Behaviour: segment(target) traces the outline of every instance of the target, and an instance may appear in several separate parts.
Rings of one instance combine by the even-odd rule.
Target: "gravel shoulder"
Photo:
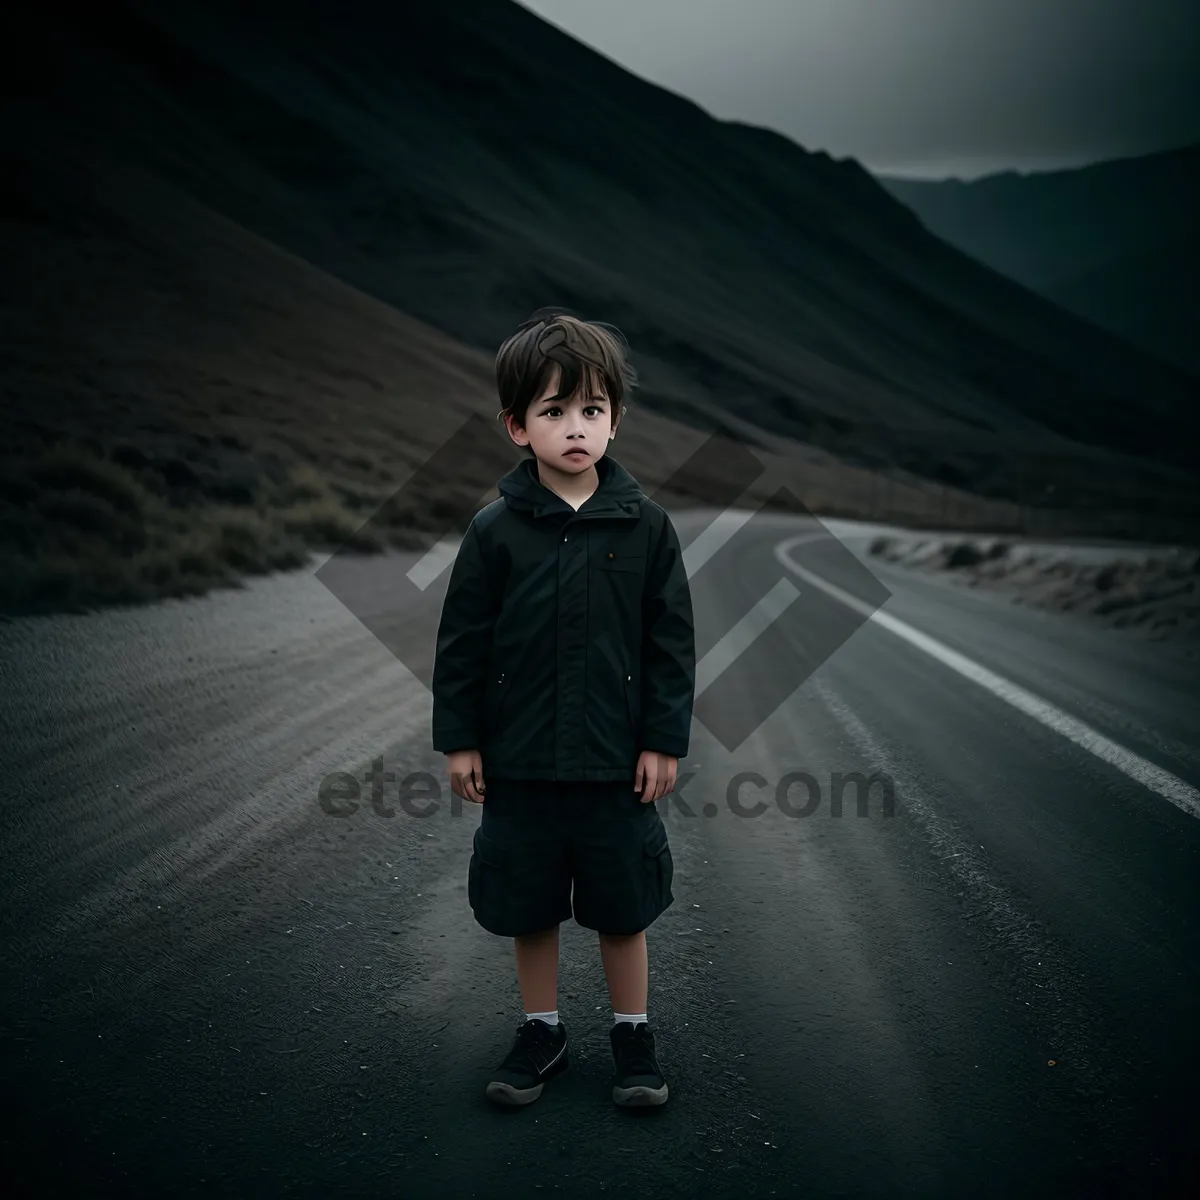
[[[1200,651],[1200,549],[1178,546],[1146,546],[1096,543],[1074,545],[1039,542],[1015,542],[1003,538],[881,534],[870,541],[869,553],[872,558],[959,586],[984,589],[1007,597],[1015,604],[1078,616],[1086,620],[1153,640],[1177,642],[1186,654]]]

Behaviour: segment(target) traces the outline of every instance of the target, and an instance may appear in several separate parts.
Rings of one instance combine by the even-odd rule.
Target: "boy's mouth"
[[[581,448],[575,448],[564,452],[564,457],[577,458],[585,458],[589,456],[587,451]]]

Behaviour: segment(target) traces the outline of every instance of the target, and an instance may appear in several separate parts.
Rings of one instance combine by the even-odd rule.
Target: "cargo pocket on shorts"
[[[643,845],[643,860],[646,872],[648,893],[649,920],[653,920],[672,903],[673,861],[669,845],[666,827],[659,817],[653,824],[646,836]]]
[[[471,908],[477,910],[495,895],[495,883],[503,864],[503,848],[480,827],[474,832],[473,849],[468,868],[468,899]]]

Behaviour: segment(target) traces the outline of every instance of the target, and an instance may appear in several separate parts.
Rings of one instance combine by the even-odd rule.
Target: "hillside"
[[[85,596],[140,599],[299,560],[304,545],[338,545],[470,411],[492,416],[490,365],[497,343],[533,308],[556,302],[622,326],[643,379],[620,456],[651,485],[717,425],[783,462],[795,489],[815,511],[987,527],[1035,504],[1054,496],[1060,528],[1107,530],[1189,520],[1199,442],[1186,377],[1106,337],[936,240],[856,164],[809,153],[775,133],[712,119],[694,105],[635,78],[506,0],[464,0],[444,9],[389,10],[369,3],[194,3],[6,11],[9,91],[0,122],[5,168],[0,193],[0,245],[6,421],[1,522],[6,606],[51,606]],[[437,524],[438,495],[423,512],[397,512],[383,540],[402,542]],[[474,487],[468,465],[448,491]]]
[[[1028,173],[1006,172],[971,181],[917,181],[880,177],[880,183],[915,212],[931,231],[982,262],[1091,321],[1200,376],[1200,292],[1194,280],[1200,249],[1195,212],[1200,188],[1200,145],[1172,151],[1106,162],[1071,170]]]

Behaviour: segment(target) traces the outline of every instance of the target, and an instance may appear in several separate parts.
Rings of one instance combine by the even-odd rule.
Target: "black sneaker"
[[[538,1018],[531,1018],[519,1026],[511,1049],[494,1074],[486,1089],[487,1098],[497,1103],[510,1106],[530,1103],[540,1096],[545,1082],[564,1071],[568,1065],[567,1032],[563,1021],[552,1027]]]
[[[655,1057],[654,1037],[647,1022],[634,1023],[621,1021],[610,1029],[610,1040],[615,1063],[612,1093],[613,1099],[618,1105],[629,1106],[661,1105],[667,1101],[668,1088]]]

